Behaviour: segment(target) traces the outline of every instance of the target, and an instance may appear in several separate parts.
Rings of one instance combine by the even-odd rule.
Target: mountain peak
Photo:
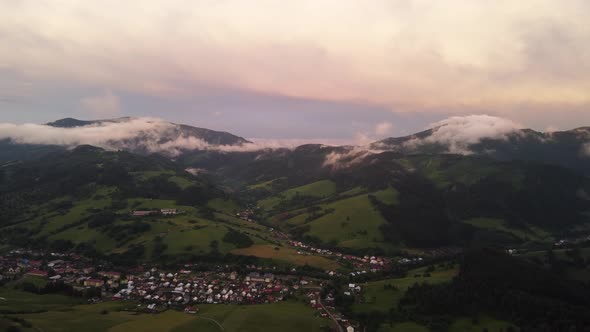
[[[89,125],[93,123],[93,121],[86,121],[67,117],[69,118],[65,118],[57,120],[52,122],[46,123],[46,125],[54,127],[63,128],[67,128],[80,127]]]

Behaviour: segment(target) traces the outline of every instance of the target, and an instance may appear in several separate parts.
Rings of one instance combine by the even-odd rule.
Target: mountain
[[[354,252],[391,252],[404,248],[431,248],[441,246],[527,246],[533,243],[551,243],[555,238],[574,234],[590,221],[590,179],[584,174],[587,161],[581,151],[589,136],[587,128],[549,134],[528,130],[512,129],[473,138],[469,130],[450,131],[442,126],[409,136],[376,142],[371,147],[335,146],[309,144],[290,149],[286,148],[236,152],[222,150],[223,144],[247,144],[247,140],[230,134],[150,119],[121,118],[111,120],[89,121],[62,119],[45,126],[51,128],[66,128],[68,135],[79,135],[79,131],[110,139],[95,141],[107,149],[84,145],[53,150],[49,146],[6,144],[24,148],[17,153],[24,156],[0,167],[0,218],[6,234],[23,233],[52,241],[68,239],[106,209],[120,216],[104,230],[90,229],[84,243],[100,242],[104,235],[129,226],[128,211],[138,207],[164,208],[177,205],[190,212],[190,218],[179,219],[175,225],[197,237],[207,234],[220,242],[225,234],[214,228],[220,220],[231,221],[231,227],[253,234],[235,218],[235,213],[247,207],[255,210],[258,239],[270,244],[267,227],[281,230],[295,239]],[[140,243],[144,235],[122,230],[123,240],[99,245],[104,253]],[[208,231],[191,228],[187,220],[205,223]],[[206,246],[187,251],[193,254],[211,252]],[[179,255],[185,252],[177,247],[166,254]],[[218,250],[228,253],[236,247],[220,246]],[[69,215],[67,224],[60,220],[62,215]],[[175,234],[171,240],[187,235]],[[70,202],[63,209],[61,201]]]
[[[166,157],[156,155],[144,156],[127,152],[113,152],[90,146],[80,146],[70,151],[53,152],[38,159],[6,165],[0,169],[0,236],[2,243],[17,246],[47,246],[61,250],[77,249],[92,254],[108,254],[126,252],[135,255],[134,259],[158,259],[170,255],[176,257],[198,254],[204,255],[211,250],[210,241],[219,241],[218,251],[226,252],[237,247],[232,241],[238,238],[240,246],[252,241],[246,236],[223,239],[226,234],[242,228],[242,222],[229,215],[235,215],[233,211],[225,213],[209,207],[210,201],[235,206],[226,196],[224,192],[205,177],[191,174]],[[172,216],[158,214],[146,217],[133,217],[129,211],[136,210],[160,211],[160,209],[176,209],[180,214]],[[250,234],[258,234],[257,227],[251,227]],[[222,204],[219,210],[226,208]]]
[[[461,133],[449,133],[443,125],[419,133],[403,137],[389,138],[370,144],[369,148],[381,151],[394,151],[405,154],[435,154],[454,153],[458,154],[487,156],[497,160],[515,160],[532,161],[563,166],[585,174],[590,174],[590,127],[583,127],[567,131],[549,132],[545,133],[527,129],[519,129],[495,135],[471,138]]]
[[[122,130],[128,129],[125,124],[133,125],[132,130],[136,131],[136,135],[119,139],[107,139],[107,144],[115,147],[137,152],[148,152],[153,145],[158,145],[163,147],[170,146],[174,148],[179,147],[183,149],[183,145],[194,147],[198,147],[194,140],[199,141],[209,145],[220,146],[240,146],[251,142],[243,138],[227,132],[216,131],[204,128],[200,128],[187,125],[177,124],[155,119],[147,119],[127,117],[122,118],[101,120],[87,121],[70,118],[62,119],[45,124],[48,126],[59,128],[107,127],[111,126],[115,130],[119,129]],[[137,121],[143,121],[144,127],[134,125]],[[118,134],[113,133],[115,137]]]
[[[305,145],[295,149],[228,154],[210,151],[181,157],[176,161],[186,166],[205,170],[226,185],[233,186],[241,200],[259,207],[261,215],[274,227],[282,229],[307,242],[356,251],[389,250],[402,247],[419,247],[491,245],[520,245],[536,241],[550,243],[554,237],[567,235],[575,226],[590,222],[590,179],[572,170],[560,166],[520,160],[498,160],[485,155],[437,154],[406,154],[392,151],[372,152],[350,147],[331,147],[319,145]]]
[[[65,150],[65,147],[54,145],[32,144],[15,144],[9,139],[0,139],[0,168],[2,164],[26,160],[32,160],[37,159],[50,153]]]
[[[61,151],[81,145],[91,145],[111,150],[120,150],[143,154],[157,153],[169,157],[176,157],[191,151],[215,149],[222,150],[238,150],[251,142],[243,138],[230,133],[168,122],[159,119],[123,117],[114,119],[88,121],[69,118],[62,119],[42,125],[17,125],[11,127],[4,132],[0,129],[0,164],[21,160],[27,160],[36,159],[45,155],[50,152]]]

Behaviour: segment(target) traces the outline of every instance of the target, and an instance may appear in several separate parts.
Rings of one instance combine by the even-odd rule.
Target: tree
[[[219,242],[216,240],[212,240],[210,243],[209,247],[210,247],[212,253],[219,253]]]

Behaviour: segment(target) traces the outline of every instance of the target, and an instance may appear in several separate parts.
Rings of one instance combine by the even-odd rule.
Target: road
[[[225,331],[224,327],[216,320],[215,319],[202,316],[197,316],[197,318],[199,318],[203,319],[208,320],[216,324],[221,330],[221,331]]]
[[[334,322],[335,323],[337,327],[339,332],[344,332],[343,328],[342,327],[335,318],[329,310],[325,307],[321,301],[320,297],[317,298],[318,303],[322,308],[329,316]]]

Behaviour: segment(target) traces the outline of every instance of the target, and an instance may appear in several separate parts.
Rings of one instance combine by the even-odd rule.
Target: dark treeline
[[[443,323],[450,321],[449,317],[464,316],[476,316],[482,312],[486,312],[514,323],[524,331],[588,331],[590,327],[590,287],[584,283],[565,279],[551,271],[518,258],[511,257],[499,252],[488,250],[466,253],[459,275],[449,284],[433,285],[423,284],[410,287],[400,302],[400,313],[415,320],[428,321],[437,320],[442,330],[447,326]]]

